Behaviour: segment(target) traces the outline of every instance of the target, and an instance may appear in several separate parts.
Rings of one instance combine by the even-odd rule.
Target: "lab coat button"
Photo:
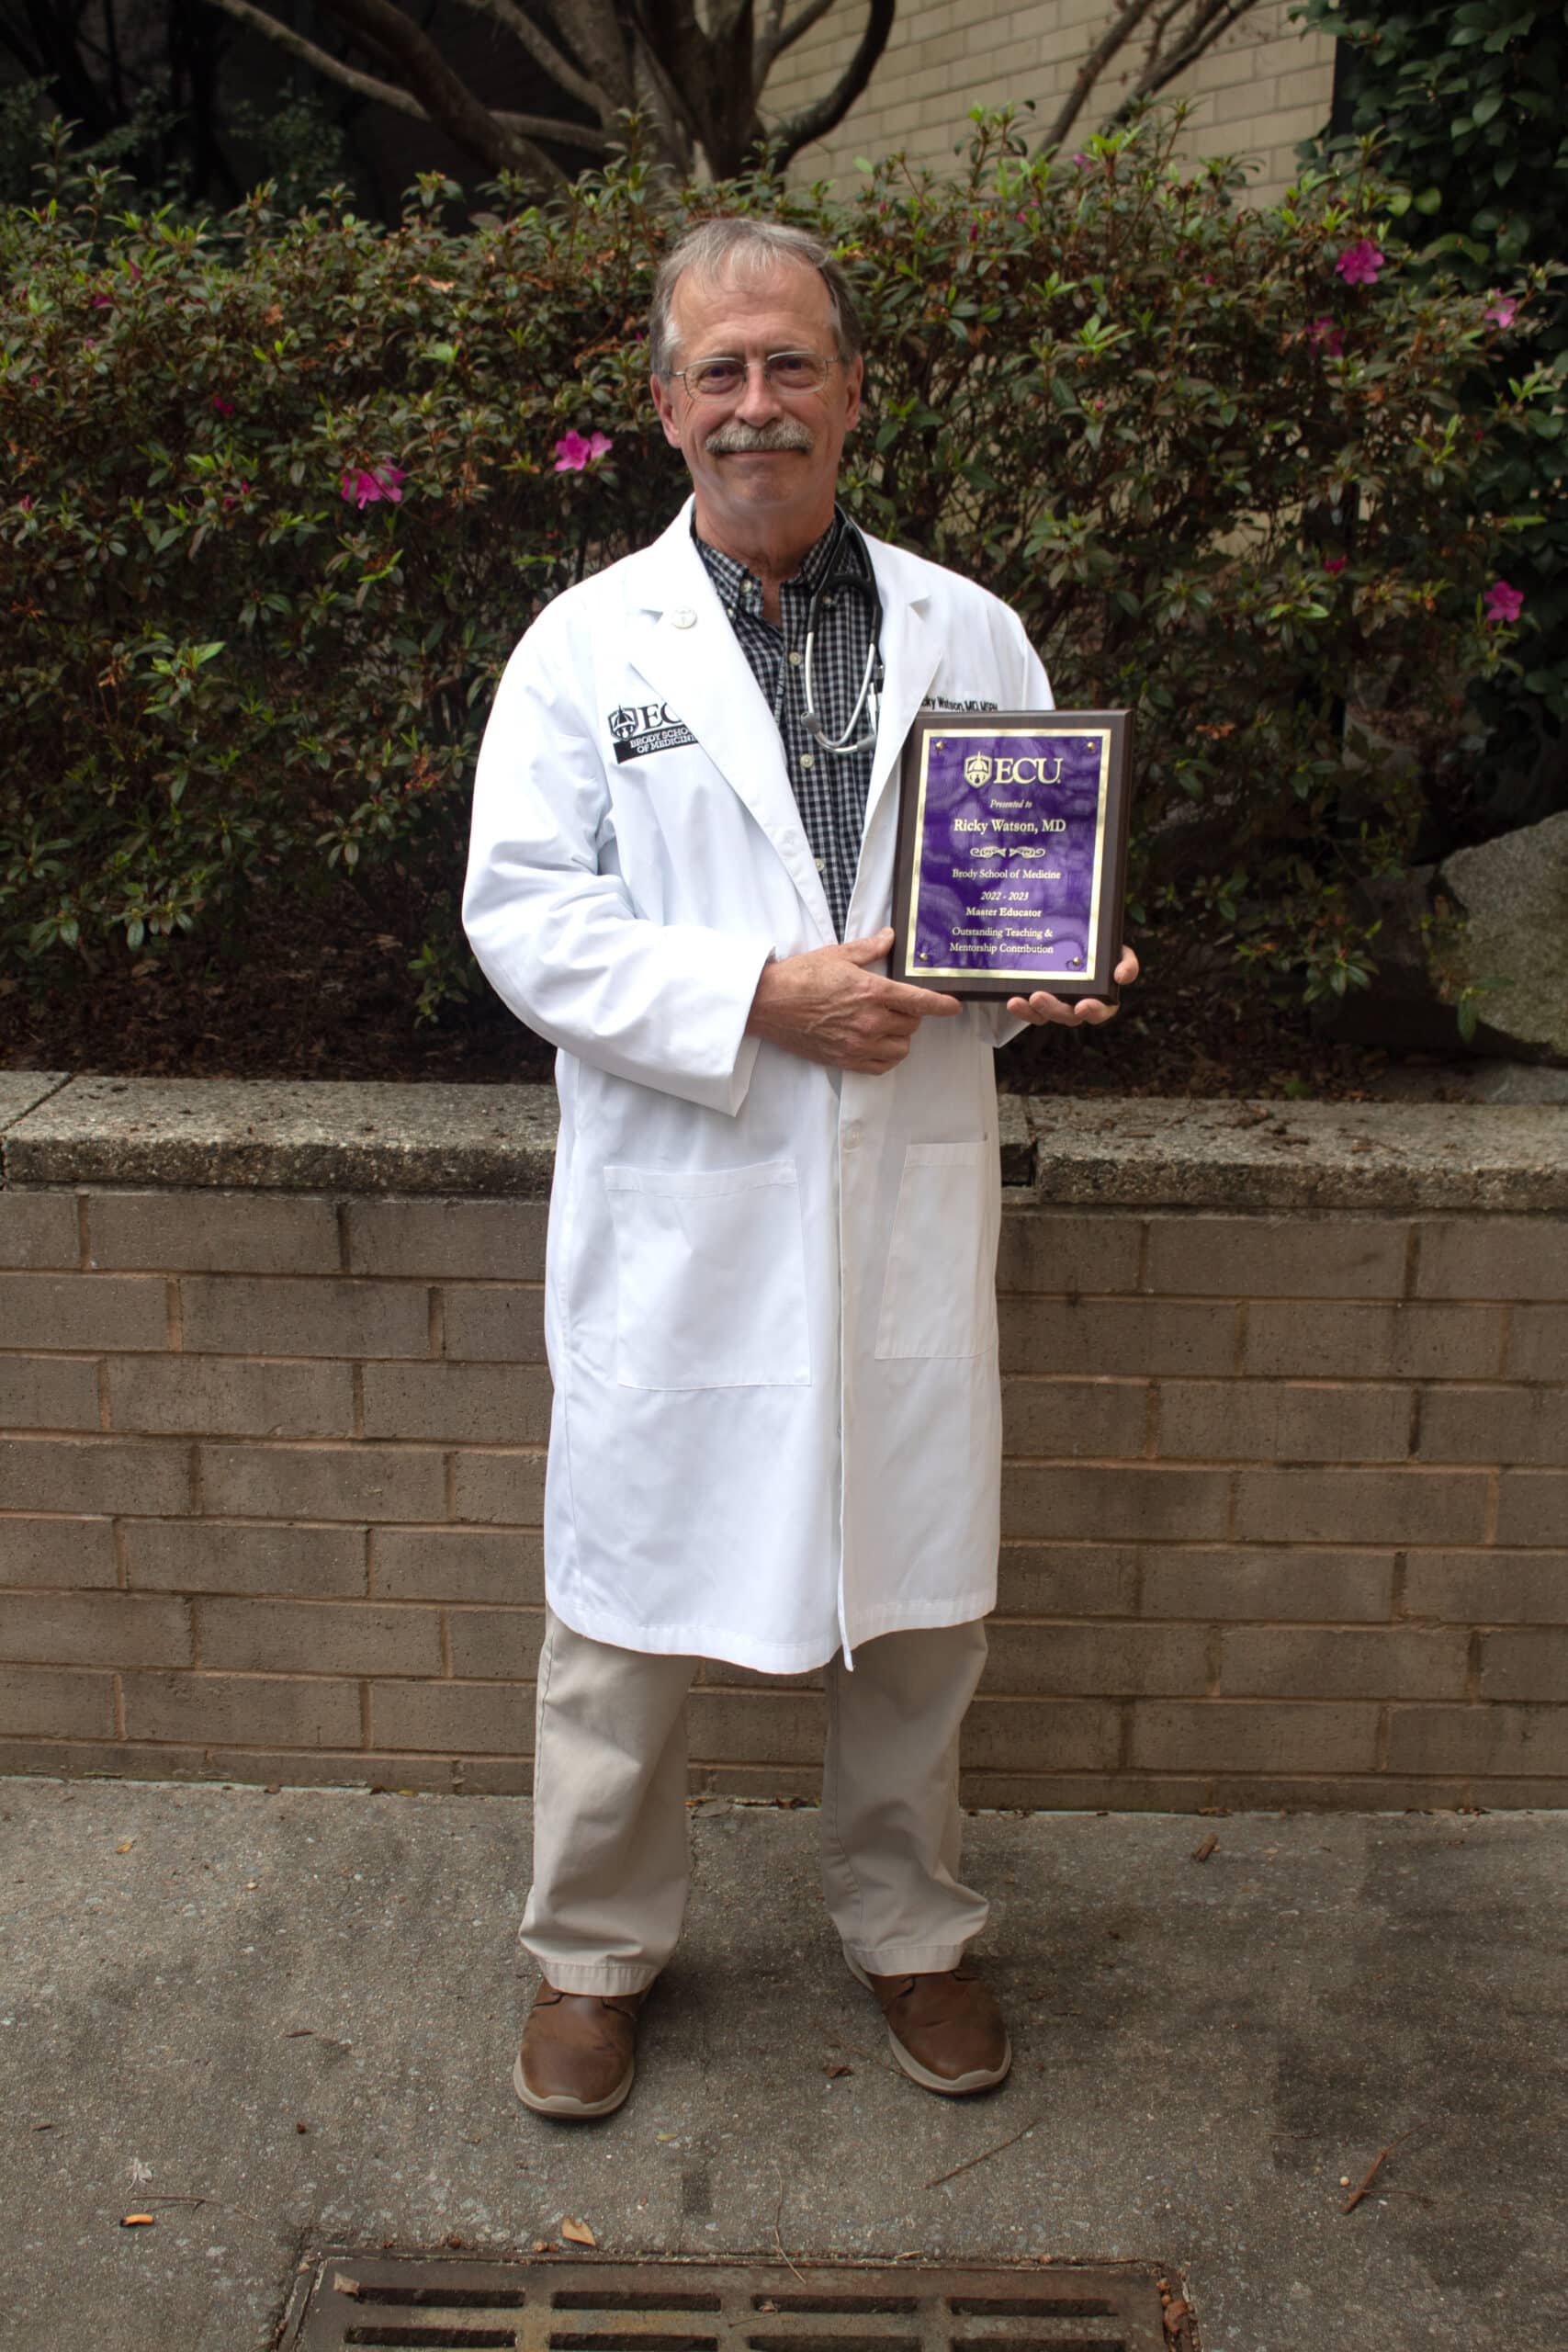
[[[843,1147],[846,1150],[857,1148],[862,1141],[863,1130],[861,1122],[852,1121],[844,1125],[841,1134]]]
[[[688,607],[679,607],[671,610],[669,616],[672,626],[678,628],[686,629],[695,625],[696,617],[694,611]]]

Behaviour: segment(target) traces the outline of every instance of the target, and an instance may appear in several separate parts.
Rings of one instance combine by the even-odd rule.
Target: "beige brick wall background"
[[[1050,1806],[1559,1804],[1568,1801],[1568,1261],[1561,1216],[1050,1206],[1019,1193],[1007,1215],[999,1279],[1007,1440],[1001,1591],[986,1683],[966,1726],[970,1803]],[[539,1523],[549,1388],[542,1345],[543,1203],[114,1186],[0,1192],[0,1769],[491,1790],[525,1787],[542,1598]],[[694,1788],[781,1798],[816,1788],[820,1703],[810,1688],[709,1665],[691,1703]]]
[[[899,0],[892,38],[865,93],[832,134],[803,150],[792,169],[796,178],[832,180],[842,192],[856,180],[854,158],[904,151],[914,161],[945,170],[969,135],[968,108],[1034,101],[1035,141],[1053,119],[1086,55],[1113,15],[1112,0],[1033,0],[1008,9],[982,0]],[[1275,201],[1294,175],[1296,144],[1324,127],[1330,107],[1334,43],[1326,34],[1304,32],[1290,21],[1291,0],[1262,0],[1162,94],[1193,103],[1181,144],[1190,156],[1242,152],[1258,158],[1249,193],[1257,202]],[[864,19],[863,0],[837,0],[828,16],[780,60],[766,87],[764,112],[772,119],[785,116],[831,86],[853,53]],[[1143,60],[1143,44],[1136,35],[1100,80],[1072,130],[1075,145],[1111,114]]]

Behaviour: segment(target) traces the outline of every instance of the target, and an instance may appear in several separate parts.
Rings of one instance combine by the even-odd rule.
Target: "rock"
[[[1484,988],[1473,1045],[1480,1051],[1568,1065],[1568,811],[1486,842],[1456,852],[1439,867],[1438,888],[1463,920],[1462,935],[1454,943],[1453,962],[1460,978]]]
[[[1567,811],[1450,855],[1438,867],[1424,866],[1366,887],[1361,904],[1383,925],[1373,945],[1380,969],[1371,988],[1337,1001],[1324,1016],[1328,1034],[1350,1042],[1385,1046],[1394,1052],[1484,1056],[1523,1062],[1568,1065],[1568,815]],[[1466,989],[1472,989],[1477,1023],[1468,1043],[1460,1035],[1456,1011]]]

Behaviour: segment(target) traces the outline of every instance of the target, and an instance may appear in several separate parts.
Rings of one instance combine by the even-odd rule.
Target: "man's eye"
[[[745,370],[739,362],[728,359],[716,359],[699,363],[689,371],[689,379],[694,390],[712,394],[727,393],[736,389],[744,381]]]
[[[773,356],[768,369],[773,381],[784,390],[796,390],[814,385],[818,381],[821,371],[818,361],[810,354],[784,353]]]

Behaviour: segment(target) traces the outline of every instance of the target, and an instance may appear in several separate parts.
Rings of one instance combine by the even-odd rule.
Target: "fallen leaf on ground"
[[[547,2254],[558,2251],[558,2247],[556,2242],[537,2238],[533,2244],[533,2251],[536,2254]]]
[[[118,1843],[115,1849],[116,1854],[123,1854],[130,1851],[136,1841],[134,1838],[122,1840]]]
[[[561,2236],[569,2242],[595,2248],[598,2243],[593,2229],[583,2221],[565,2217],[560,2225]]]
[[[339,2275],[334,2277],[333,2283],[333,2290],[341,2294],[355,2298],[360,2297],[362,2290],[359,2282],[355,2279]]]
[[[156,2225],[156,2216],[149,2213],[132,2213],[122,2217],[118,2226],[126,2228]]]
[[[824,2071],[831,2080],[852,2075],[854,2069],[850,2064],[843,2062],[834,2062],[827,2064]]]
[[[676,2141],[679,2135],[673,2132],[656,2132],[655,2137],[657,2143],[665,2143]]]
[[[1204,1862],[1217,1848],[1219,1843],[1217,1836],[1211,1832],[1192,1852],[1190,1858],[1195,1862]]]

